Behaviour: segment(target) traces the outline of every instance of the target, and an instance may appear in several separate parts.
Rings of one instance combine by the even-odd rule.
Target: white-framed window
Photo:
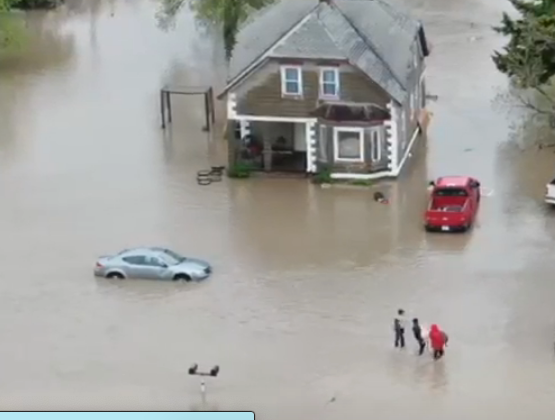
[[[363,128],[349,127],[334,127],[334,161],[357,162],[364,162],[364,132]]]
[[[371,155],[371,159],[373,162],[377,162],[381,160],[382,156],[382,144],[381,139],[382,131],[381,127],[374,127],[370,129],[370,135]]]
[[[301,96],[303,93],[302,71],[302,67],[298,66],[281,66],[281,75],[282,95],[288,95]]]
[[[320,69],[320,97],[327,98],[339,98],[339,69],[336,67],[324,67]]]

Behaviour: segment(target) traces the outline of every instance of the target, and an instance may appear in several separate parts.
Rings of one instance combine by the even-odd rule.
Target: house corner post
[[[234,167],[237,163],[238,154],[239,146],[239,142],[236,138],[236,131],[235,127],[236,121],[228,119],[226,127],[225,134],[227,140],[228,154],[228,167],[230,168]]]
[[[316,127],[316,122],[312,121],[305,124],[307,149],[307,157],[306,172],[310,174],[317,172],[317,150]]]
[[[227,117],[229,120],[233,120],[237,118],[237,101],[236,94],[234,93],[229,93],[227,97]]]
[[[240,120],[240,133],[241,141],[251,134],[251,126],[250,121],[246,120]]]
[[[398,144],[399,140],[398,135],[398,109],[391,100],[387,105],[388,112],[390,113],[390,119],[384,123],[385,129],[386,147],[388,158],[388,170],[390,174],[395,176],[398,172],[398,166],[399,162],[398,155]]]

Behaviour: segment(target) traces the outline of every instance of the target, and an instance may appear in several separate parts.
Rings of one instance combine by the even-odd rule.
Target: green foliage
[[[24,38],[24,26],[20,18],[12,13],[13,8],[16,2],[15,0],[0,0],[0,51],[4,52],[7,51],[17,49],[21,46]]]
[[[330,184],[334,181],[331,175],[332,173],[330,168],[326,166],[324,166],[313,176],[312,181],[316,184]]]
[[[176,15],[187,5],[195,12],[198,19],[205,24],[219,27],[221,29],[226,53],[226,59],[229,61],[232,55],[236,42],[236,38],[240,25],[255,11],[274,2],[276,0],[159,0],[162,3],[158,15],[159,20],[163,27],[168,27],[172,23]]]
[[[492,58],[498,70],[507,75],[518,88],[540,88],[547,83],[555,74],[555,0],[530,1],[518,0],[509,0],[520,14],[519,18],[514,19],[504,13],[499,27],[494,28],[497,32],[510,38],[501,52],[496,51]]]
[[[228,177],[233,178],[244,179],[250,177],[254,169],[253,164],[243,162],[239,162],[229,168],[227,172]]]

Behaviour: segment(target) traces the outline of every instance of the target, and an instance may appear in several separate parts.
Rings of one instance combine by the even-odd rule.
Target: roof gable
[[[315,59],[346,59],[372,79],[393,98],[400,102],[406,98],[408,81],[414,56],[418,42],[425,42],[421,24],[382,0],[336,0],[316,3],[316,0],[282,0],[256,14],[238,35],[236,47],[230,63],[230,79],[226,91],[246,75],[262,61],[269,57],[281,57]],[[426,56],[427,48],[424,44],[421,49]]]
[[[235,47],[229,65],[229,77],[231,82],[239,76],[273,47],[306,18],[309,13],[316,7],[315,0],[282,0],[253,14],[245,23],[237,35]]]
[[[272,57],[304,58],[311,57],[326,59],[348,59],[347,55],[337,46],[330,34],[321,23],[315,13],[310,13],[307,20],[303,22],[301,26],[295,28],[282,43],[275,46],[268,55]]]

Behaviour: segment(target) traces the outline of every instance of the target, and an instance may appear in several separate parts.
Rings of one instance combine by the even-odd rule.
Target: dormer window
[[[339,99],[339,71],[337,67],[329,67],[325,68],[320,68],[320,97],[324,98]]]
[[[281,66],[281,74],[282,96],[302,96],[302,68],[298,66]]]

